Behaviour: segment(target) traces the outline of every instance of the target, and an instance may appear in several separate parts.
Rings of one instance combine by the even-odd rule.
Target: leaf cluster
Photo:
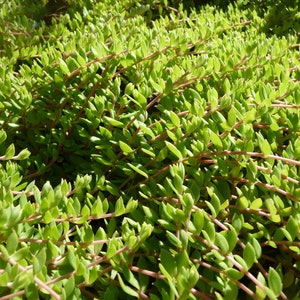
[[[264,27],[265,19],[239,1],[220,11],[214,6],[203,6],[188,12],[181,6],[174,8],[166,1],[78,1],[48,20],[38,19],[24,13],[24,1],[12,0],[1,8],[0,74],[1,78],[0,101],[0,291],[1,297],[43,299],[225,299],[299,299],[300,249],[299,164],[300,152],[299,125],[300,85],[298,36],[292,32],[281,37],[269,36],[257,29]]]

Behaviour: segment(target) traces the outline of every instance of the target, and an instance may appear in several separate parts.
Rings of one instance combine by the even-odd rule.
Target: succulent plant
[[[284,8],[294,16],[292,26],[268,28],[265,16],[273,10],[270,3],[239,1],[226,5],[195,5],[189,9],[175,1],[77,1],[46,23],[42,16],[29,13],[25,1],[13,0],[1,7],[0,64],[1,87],[0,92],[0,297],[19,299],[173,299],[299,299],[300,257],[299,159],[300,155],[299,122],[300,88],[298,25],[294,6]],[[46,1],[35,10],[44,15]]]

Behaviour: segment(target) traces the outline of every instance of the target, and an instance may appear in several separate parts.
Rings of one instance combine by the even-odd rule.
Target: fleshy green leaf
[[[66,63],[63,59],[59,59],[59,65],[61,69],[65,75],[69,75],[70,73],[70,71]]]
[[[300,228],[299,224],[300,223],[296,221],[293,217],[294,216],[291,216],[288,221],[286,225],[286,228],[290,235],[292,240],[296,239],[295,238],[299,233]]]
[[[11,144],[7,149],[5,153],[4,159],[8,160],[12,158],[13,158],[13,157],[15,154],[15,148],[14,144]]]
[[[148,178],[147,170],[141,165],[140,164],[138,165],[134,165],[130,163],[127,164],[136,172],[146,178]]]
[[[270,267],[268,274],[268,284],[270,288],[274,293],[277,298],[280,294],[282,290],[282,281],[280,276],[276,271],[274,268]]]
[[[220,247],[223,253],[226,254],[229,252],[229,245],[226,239],[222,234],[217,232],[215,238],[215,244],[219,247]]]
[[[172,153],[179,159],[181,160],[183,157],[180,151],[171,143],[167,141],[165,142],[168,148],[171,152]]]
[[[216,147],[218,150],[222,150],[223,149],[223,145],[221,140],[219,136],[212,131],[210,133],[210,137],[212,142]]]
[[[168,231],[166,232],[166,236],[170,242],[172,244],[176,247],[180,248],[182,247],[182,243],[181,240],[176,237],[172,232]]]
[[[126,285],[123,280],[120,274],[118,272],[117,277],[118,275],[118,280],[119,282],[121,287],[125,293],[131,296],[138,298],[138,293],[134,290]]]
[[[126,155],[133,152],[133,150],[129,145],[122,141],[119,141],[119,145],[124,154]]]
[[[9,236],[7,240],[6,248],[9,254],[10,252],[10,254],[14,253],[18,246],[18,236],[16,232],[14,230]]]
[[[243,258],[246,263],[248,267],[248,269],[250,269],[256,260],[256,255],[255,251],[253,247],[250,243],[247,243],[243,251]]]

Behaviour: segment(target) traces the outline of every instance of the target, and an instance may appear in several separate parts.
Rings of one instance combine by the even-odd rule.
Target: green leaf
[[[266,287],[265,286],[266,294],[268,297],[268,299],[273,300],[277,300],[278,298],[275,294],[270,288]]]
[[[104,116],[103,118],[111,125],[115,127],[118,127],[123,128],[124,126],[125,125],[121,122],[110,117]]]
[[[189,212],[191,211],[194,205],[194,199],[191,193],[184,193],[182,198],[181,201],[183,207],[183,211],[188,213]]]
[[[99,155],[95,154],[92,154],[91,156],[93,160],[94,160],[100,164],[101,165],[113,166],[113,162],[105,159]]]
[[[236,245],[238,239],[237,234],[237,233],[234,227],[231,227],[231,230],[226,234],[226,238],[229,246],[229,250],[227,251],[232,252]]]
[[[140,150],[151,157],[154,157],[152,158],[156,157],[156,154],[153,152],[147,149],[143,148]]]
[[[71,265],[73,269],[76,270],[77,267],[76,262],[75,248],[72,246],[68,246],[67,257],[68,263],[69,261],[70,267]]]
[[[70,276],[72,277],[68,278],[66,284],[65,283],[64,288],[66,295],[66,299],[71,299],[68,297],[71,297],[74,293],[75,287],[76,289],[75,282],[75,276]]]
[[[39,294],[36,284],[32,282],[32,283],[29,284],[25,286],[25,291],[26,299],[39,299]],[[1,278],[0,280],[1,282]]]
[[[148,224],[144,222],[141,227],[140,232],[140,241],[145,241],[151,234],[153,230],[153,226],[150,224]]]
[[[7,284],[9,283],[9,277],[8,272],[4,272],[0,274],[0,287],[7,288]],[[39,298],[34,298],[37,299]]]
[[[280,276],[276,271],[274,268],[270,267],[268,274],[268,284],[271,290],[272,290],[276,297],[280,297],[279,296],[282,290],[282,281]]]
[[[182,243],[180,239],[175,236],[172,232],[168,231],[167,230],[166,235],[167,239],[171,242],[170,243],[176,247],[180,248],[182,247]]]
[[[59,59],[59,66],[61,70],[62,70],[65,75],[69,75],[70,73],[70,71],[66,63],[63,59]]]
[[[180,125],[180,120],[177,114],[172,111],[170,111],[170,118],[172,122],[175,127],[179,127]]]
[[[292,240],[294,240],[296,236],[298,236],[300,228],[299,224],[300,223],[296,221],[293,216],[290,216],[290,217],[286,225],[286,228],[290,235]]]
[[[256,198],[255,200],[251,202],[250,207],[252,209],[256,210],[261,208],[263,204],[263,203],[261,198]]]
[[[113,239],[109,241],[107,249],[106,256],[107,258],[111,258],[116,254],[117,248],[117,241],[114,239]]]
[[[27,256],[29,252],[29,248],[28,247],[24,247],[20,249],[15,252],[11,255],[11,258],[17,262],[23,259]]]
[[[261,257],[262,251],[260,243],[253,237],[251,237],[250,242],[253,247],[253,248],[255,252],[255,256],[257,259]]]
[[[264,291],[258,286],[256,286],[256,294],[262,299],[264,299],[266,296],[266,291]],[[257,276],[258,281],[266,288],[266,282],[265,278],[260,271]]]
[[[14,144],[11,144],[7,149],[5,153],[4,158],[5,159],[7,160],[12,159],[15,154],[15,148]]]
[[[99,272],[97,267],[95,266],[91,268],[89,268],[89,276],[87,282],[88,285],[92,285],[98,278],[99,276]]]
[[[90,243],[94,241],[94,235],[91,227],[90,226],[86,226],[88,227],[84,228],[84,234],[83,232],[82,242],[85,242]]]
[[[6,132],[2,129],[0,131],[0,145],[6,140],[7,136]]]
[[[211,201],[205,201],[206,204],[210,210],[213,217],[214,218],[218,217],[217,216],[217,212],[216,212],[215,208],[212,203],[209,202]]]
[[[254,109],[250,109],[252,110],[247,111],[245,115],[245,121],[246,125],[248,123],[252,123],[256,118],[256,110]]]
[[[125,211],[127,212],[125,213],[130,213],[135,211],[138,205],[138,201],[131,198],[127,203]]]
[[[35,256],[33,258],[33,270],[34,274],[36,274],[40,272],[45,265],[46,261],[46,249],[44,248],[42,248],[39,253]]]
[[[182,268],[181,272],[178,274],[177,279],[177,284],[176,286],[181,299],[188,299],[190,288],[191,287],[193,282],[190,280],[189,271],[187,268]]]
[[[226,254],[229,252],[229,245],[226,239],[221,233],[217,232],[215,238],[215,244],[219,247],[220,247],[223,253]]]
[[[143,108],[145,108],[147,104],[147,100],[144,95],[143,95],[138,91],[135,89],[133,91],[133,95],[134,97]]]
[[[159,152],[157,156],[156,161],[159,162],[163,161],[168,155],[168,149],[169,148],[166,147],[162,148]]]
[[[172,141],[176,143],[178,139],[175,133],[167,129],[166,131],[168,136]]]
[[[140,286],[138,281],[133,274],[129,269],[128,266],[123,266],[123,274],[126,280],[133,286],[138,290],[140,290]]]
[[[127,164],[136,172],[146,178],[148,178],[147,170],[140,164],[136,165],[134,165],[130,163]]]
[[[116,216],[119,216],[125,213],[125,208],[124,204],[123,199],[122,197],[119,197],[116,203],[115,208],[115,212]]]
[[[175,286],[175,278],[172,277],[167,271],[164,266],[160,263],[159,264],[159,268],[162,273],[166,278],[171,291],[177,296],[178,296],[178,294],[177,290]]]
[[[90,215],[90,210],[88,206],[86,205],[84,205],[81,211],[81,216],[84,217],[89,217]]]
[[[235,282],[229,281],[226,283],[225,294],[224,300],[238,299],[239,288],[238,286]]]
[[[288,241],[292,242],[293,240],[289,232],[284,228],[280,228],[275,232],[274,236],[274,240],[281,240],[282,238],[282,234],[286,237]]]
[[[162,249],[160,255],[160,259],[161,263],[164,267],[165,269],[171,277],[174,277],[176,275],[177,271],[177,263],[173,255],[168,251],[164,249]]]
[[[18,290],[21,289],[25,288],[27,285],[31,284],[33,280],[33,277],[29,272],[23,271],[17,274],[12,283],[11,287],[13,290],[18,289]]]
[[[247,198],[248,197],[242,196],[238,199],[238,203],[241,208],[244,209],[248,208],[249,204],[249,202]]]
[[[214,111],[218,106],[218,93],[216,89],[214,88],[210,88],[207,93],[208,100],[211,105],[211,110]]]
[[[212,142],[218,150],[222,150],[223,148],[223,144],[219,136],[220,135],[218,135],[212,131],[210,131],[210,137]]]
[[[271,215],[272,216],[276,216],[277,212],[277,209],[274,203],[273,199],[269,198],[265,200],[264,203],[267,208],[269,211]]]
[[[236,122],[236,113],[234,107],[233,107],[229,110],[228,115],[228,124],[231,128]]]
[[[119,141],[119,145],[121,149],[125,155],[129,154],[133,152],[133,150],[129,145],[122,141]]]
[[[82,261],[76,256],[76,274],[79,276],[87,277],[89,271],[84,265]]]
[[[244,272],[247,271],[248,271],[248,266],[246,262],[242,257],[238,255],[234,255],[234,258],[239,265],[244,269],[240,270]]]
[[[11,234],[9,236],[7,240],[6,247],[7,250],[9,254],[11,254],[15,252],[18,246],[18,243],[19,239],[17,234],[14,229]]]
[[[271,154],[272,154],[272,152],[271,147],[269,143],[265,138],[260,145],[260,148],[262,152],[265,155],[263,156],[267,156]]]
[[[119,196],[120,193],[118,187],[114,184],[111,182],[107,182],[106,184],[106,188],[108,192],[115,196]]]
[[[118,272],[117,277],[118,275],[118,280],[119,282],[121,287],[125,293],[131,296],[138,298],[138,293],[134,290],[126,285],[123,280],[120,274]]]
[[[173,83],[170,77],[169,77],[166,82],[165,85],[165,93],[166,95],[170,93],[171,92],[173,87]]]
[[[131,95],[133,93],[134,89],[134,84],[131,82],[130,82],[126,85],[125,90],[125,94],[127,95]]]
[[[117,300],[120,299],[121,290],[120,289],[117,285],[113,284],[110,284],[106,289],[104,295],[103,294],[103,299]]]
[[[212,255],[215,257],[213,258],[220,262],[224,261],[225,260],[225,256],[221,253],[219,253],[221,252],[215,249],[212,249],[210,255]]]
[[[159,81],[159,83],[156,83],[151,77],[149,81],[149,82],[156,92],[163,94],[162,93],[164,92],[165,86],[164,81]]]
[[[158,216],[154,209],[152,209],[147,206],[142,206],[143,210],[144,213],[147,218],[153,223],[157,222]]]
[[[256,254],[254,249],[252,245],[248,242],[245,247],[243,251],[243,258],[246,263],[248,267],[249,270],[256,261]]]
[[[242,277],[243,279],[244,273],[238,270],[233,268],[230,268],[226,270],[226,273],[232,278],[236,280],[240,280]]]
[[[171,143],[167,141],[165,141],[167,147],[180,161],[183,157],[180,151]]]
[[[215,227],[214,223],[210,221],[206,220],[204,227],[202,231],[203,235],[205,232],[209,238],[209,239],[213,244],[215,240],[215,233],[216,235]]]
[[[24,149],[15,157],[13,158],[16,160],[23,160],[27,159],[30,155],[31,154],[29,150],[28,149]]]
[[[197,231],[196,233],[198,234],[202,231],[204,224],[204,212],[201,210],[197,210],[193,215],[193,223]]]
[[[104,212],[103,211],[103,207],[101,199],[98,197],[94,203],[91,209],[91,215],[98,217],[102,216]]]
[[[141,122],[137,123],[139,124],[139,127],[144,134],[148,135],[152,138],[156,137],[155,136],[155,135],[151,129]]]
[[[218,195],[213,188],[208,187],[206,188],[208,193],[211,198],[210,201],[206,201],[211,210],[211,205],[213,208],[213,210],[216,217],[218,215],[220,210],[221,202]]]

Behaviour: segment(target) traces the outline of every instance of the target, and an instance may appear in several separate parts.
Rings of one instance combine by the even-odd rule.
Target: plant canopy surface
[[[151,300],[218,299],[300,299],[300,130],[299,9],[297,1],[234,1],[230,4],[214,1],[204,5],[201,1],[135,0],[102,0],[54,1],[0,0],[0,299],[147,299]]]

